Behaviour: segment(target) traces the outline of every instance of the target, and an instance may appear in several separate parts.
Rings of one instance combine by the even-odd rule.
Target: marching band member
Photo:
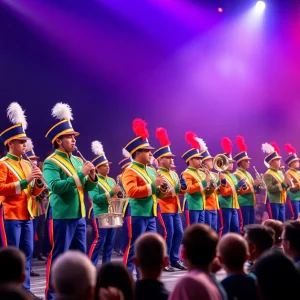
[[[289,156],[285,159],[285,163],[290,167],[287,171],[288,176],[290,177],[293,183],[293,187],[290,188],[288,194],[289,192],[289,197],[290,201],[289,202],[293,220],[297,220],[300,210],[300,178],[299,165],[300,167],[299,161],[300,159],[297,157],[296,150],[291,144],[285,144],[285,149]]]
[[[267,172],[264,175],[264,181],[267,187],[266,203],[269,211],[270,218],[284,222],[285,220],[285,205],[287,197],[287,190],[291,181],[287,174],[280,171],[281,161],[281,157],[279,152],[279,148],[276,143],[263,143],[262,148],[263,152],[267,154],[264,160],[265,164],[268,168]]]
[[[185,179],[187,187],[183,205],[185,212],[186,216],[186,220],[187,226],[196,223],[204,223],[205,216],[204,215],[206,191],[206,188],[212,179],[211,175],[199,170],[201,166],[201,160],[200,147],[199,140],[196,134],[192,132],[187,132],[185,136],[186,142],[191,145],[191,149],[185,152],[182,156],[188,166],[186,170],[182,172],[182,177]]]
[[[185,180],[183,178],[179,178],[176,172],[170,169],[173,163],[173,159],[175,155],[172,154],[170,147],[170,142],[165,128],[157,128],[156,132],[156,136],[159,140],[161,147],[153,153],[154,158],[157,160],[160,174],[166,181],[169,189],[164,198],[158,199],[159,209],[158,217],[161,224],[164,229],[164,237],[166,241],[169,260],[169,265],[163,269],[167,272],[171,272],[175,271],[174,267],[181,270],[186,270],[186,268],[179,260],[179,252],[183,234],[183,229],[180,215],[181,211],[181,207],[179,195],[184,195],[187,188]]]
[[[240,180],[246,178],[243,188],[239,188],[238,200],[241,211],[240,217],[242,218],[242,222],[244,226],[250,224],[254,224],[255,216],[256,194],[260,191],[259,186],[262,182],[258,179],[254,180],[251,174],[247,171],[250,166],[250,162],[251,158],[247,155],[247,145],[245,144],[244,137],[236,136],[236,142],[237,146],[240,152],[233,157],[236,162],[238,167],[234,173],[235,176]]]
[[[111,257],[116,233],[116,228],[99,228],[99,223],[97,217],[99,215],[108,213],[109,201],[112,197],[116,197],[116,194],[120,191],[120,187],[116,183],[114,179],[108,176],[110,169],[109,165],[112,164],[106,158],[102,144],[98,141],[92,141],[92,151],[97,157],[92,160],[98,174],[98,184],[93,191],[89,191],[89,195],[93,203],[91,214],[91,216],[95,238],[90,248],[88,256],[96,267],[97,266],[102,246],[103,246],[103,250],[102,263],[111,261]]]
[[[126,203],[124,204],[123,211],[123,217],[124,217],[123,221],[123,225],[120,231],[120,232],[117,243],[116,249],[116,253],[121,256],[124,255],[125,248],[128,243],[128,225],[127,227],[128,211],[127,207],[128,205],[128,199],[126,199]],[[123,148],[122,152],[125,158],[122,159],[118,164],[120,167],[122,171],[117,177],[117,182],[119,182],[120,187],[124,192],[124,188],[122,182],[122,177],[124,172],[128,166],[132,163],[132,159],[131,156],[128,151],[127,151]]]
[[[8,151],[7,155],[0,160],[0,196],[3,197],[4,219],[4,226],[7,240],[5,244],[19,248],[23,251],[26,257],[26,278],[23,286],[29,291],[30,287],[30,270],[33,251],[33,229],[32,196],[37,196],[43,191],[42,173],[40,169],[36,167],[32,168],[31,164],[27,161],[22,159],[26,148],[26,142],[29,138],[26,135],[25,131],[27,127],[26,118],[22,109],[18,103],[15,102],[10,104],[7,110],[8,116],[10,120],[14,125],[3,131],[0,135],[1,139]]]
[[[205,142],[200,138],[200,147],[202,151],[200,152],[203,170],[206,173],[210,174],[213,179],[206,189],[205,214],[205,223],[215,230],[217,233],[218,229],[218,213],[220,212],[217,187],[219,186],[219,179],[216,173],[212,172],[213,168],[213,158],[210,154],[208,150]]]
[[[222,147],[224,151],[223,155],[225,155],[229,162],[228,168],[219,173],[221,183],[220,187],[219,202],[221,210],[221,216],[220,220],[221,224],[220,235],[221,236],[229,232],[233,232],[240,233],[239,222],[239,218],[238,211],[239,207],[238,198],[238,191],[243,185],[245,180],[243,179],[238,181],[234,174],[230,173],[233,169],[233,163],[235,162],[232,158],[232,142],[228,137],[224,137],[221,142]]]
[[[133,161],[124,172],[122,176],[122,183],[129,202],[128,206],[129,212],[128,224],[129,241],[125,252],[123,261],[132,274],[134,267],[133,263],[134,247],[136,239],[142,234],[147,231],[156,232],[157,201],[157,197],[160,193],[160,187],[163,183],[164,179],[160,176],[157,176],[155,170],[147,166],[150,163],[152,155],[151,150],[153,149],[148,142],[148,131],[146,127],[147,124],[142,119],[135,119],[133,122],[133,130],[137,136],[137,137],[130,141],[125,147],[132,157]],[[139,273],[137,270],[137,279],[139,279]]]
[[[7,240],[4,225],[4,211],[3,207],[2,202],[5,198],[1,196],[0,199],[0,248],[3,247],[7,247]]]
[[[80,134],[74,130],[70,122],[73,118],[71,109],[68,104],[58,103],[52,108],[52,116],[60,120],[47,132],[46,136],[54,146],[55,152],[46,159],[43,166],[43,171],[50,193],[50,198],[47,212],[49,220],[50,239],[52,248],[47,261],[46,280],[46,299],[54,299],[55,297],[51,282],[51,268],[53,263],[62,252],[68,251],[71,245],[73,249],[86,253],[86,222],[85,218],[86,214],[84,202],[84,190],[91,191],[97,186],[97,177],[95,173],[95,168],[91,162],[87,161],[83,163],[82,159],[71,154],[75,150],[76,138]]]

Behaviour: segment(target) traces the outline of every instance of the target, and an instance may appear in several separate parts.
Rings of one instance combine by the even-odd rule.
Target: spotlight
[[[266,5],[264,1],[258,1],[256,4],[256,10],[260,12],[261,12],[265,9]]]
[[[218,9],[218,12],[222,13],[223,11],[223,10],[220,6]]]

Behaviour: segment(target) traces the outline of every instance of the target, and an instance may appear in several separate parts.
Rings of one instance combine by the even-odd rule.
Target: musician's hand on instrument
[[[94,180],[96,176],[96,172],[95,168],[94,168],[90,170],[89,176]]]
[[[120,190],[121,192],[121,187],[119,185],[115,185],[112,189],[112,191],[115,193],[113,194],[117,194]]]
[[[262,181],[258,179],[255,179],[254,181],[254,185],[257,186],[261,185],[262,183]]]
[[[35,168],[33,169],[32,169],[30,174],[28,175],[26,179],[29,184],[32,180],[36,179],[40,179],[43,175],[40,169],[39,168]]]
[[[154,182],[154,185],[157,187],[161,186],[164,182],[164,178],[162,176],[158,176],[158,178],[157,176]]]
[[[95,169],[95,168],[91,162],[87,161],[86,161],[83,166],[82,171],[83,175],[86,176],[90,173],[91,170]]]
[[[180,181],[181,189],[184,190],[188,189],[187,188],[187,185],[185,180],[182,176],[181,174]]]
[[[206,173],[205,181],[208,183],[213,180],[212,176],[208,173],[207,175]]]

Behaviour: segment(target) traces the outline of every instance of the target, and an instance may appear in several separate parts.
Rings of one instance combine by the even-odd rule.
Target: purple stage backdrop
[[[1,102],[0,131],[9,126],[5,111],[10,102],[18,101],[26,111],[29,125],[27,133],[33,140],[36,153],[44,159],[52,150],[51,145],[44,137],[47,131],[54,123],[50,110],[56,102],[67,102],[73,109],[73,127],[82,134],[77,138],[77,146],[88,159],[94,158],[89,145],[94,140],[102,141],[108,159],[112,161],[112,176],[119,172],[117,162],[122,159],[122,147],[134,136],[131,125],[133,119],[139,117],[148,122],[151,145],[159,147],[154,130],[160,125],[168,130],[179,173],[185,166],[180,156],[189,148],[184,139],[185,131],[193,131],[206,141],[212,155],[222,152],[220,141],[223,136],[229,136],[234,142],[236,135],[243,135],[248,145],[248,152],[259,172],[265,170],[261,145],[265,142],[278,142],[285,157],[283,144],[290,143],[300,150],[298,135],[300,127],[300,1],[272,1],[261,14],[252,9],[254,1],[248,1],[250,5],[218,13],[216,6],[205,4],[209,1],[121,0],[13,0],[1,0],[0,5],[0,96]]]

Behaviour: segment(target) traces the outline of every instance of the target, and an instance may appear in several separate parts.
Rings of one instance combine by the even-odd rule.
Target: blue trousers
[[[159,220],[161,224],[164,229],[164,239],[166,240],[167,248],[169,259],[169,265],[175,264],[179,259],[179,254],[180,246],[182,241],[183,231],[182,223],[180,215],[177,213],[159,213]]]
[[[31,220],[22,221],[16,220],[5,220],[4,223],[7,241],[8,246],[13,246],[20,249],[25,255],[26,259],[26,278],[24,284],[25,290],[30,290],[30,272],[33,250],[33,237],[34,233],[33,228],[33,221]]]
[[[103,245],[103,250],[102,263],[109,262],[111,261],[112,252],[116,234],[116,228],[99,228],[98,218],[94,218],[94,216],[92,213],[91,217],[93,228],[94,240],[91,245],[88,256],[91,260],[94,265],[97,266],[99,259],[101,249]]]
[[[156,232],[156,221],[155,217],[146,217],[132,216],[128,216],[127,219],[128,230],[129,240],[124,256],[124,260],[123,261],[124,265],[128,268],[132,275],[134,269],[134,265],[133,261],[134,251],[135,242],[139,236],[146,232]],[[137,269],[137,280],[139,280],[139,273]]]
[[[221,211],[221,217],[223,222],[223,229],[221,233],[220,231],[220,235],[222,236],[229,232],[231,232],[240,233],[239,222],[238,211],[237,209],[229,208],[222,208]]]
[[[128,243],[128,233],[127,220],[128,219],[124,218],[124,222],[122,228],[120,228],[120,232],[117,243],[116,248],[118,250],[122,250],[124,252],[126,247]]]
[[[186,223],[187,221],[187,226],[190,225],[197,223],[199,223],[203,224],[204,222],[205,217],[204,210],[186,210],[186,219],[187,217]]]
[[[297,220],[298,219],[298,215],[300,211],[300,201],[298,200],[291,200],[290,199],[289,204],[291,211],[292,218],[293,220]]]
[[[286,221],[285,220],[285,204],[271,203],[270,202],[270,206],[272,215],[272,219],[278,220],[282,222]]]
[[[254,224],[255,216],[255,211],[254,206],[242,206],[240,207],[242,214],[243,222],[243,226],[249,225],[250,224]]]
[[[218,227],[217,224],[218,223],[217,221],[218,217],[217,210],[205,210],[205,224],[209,225],[209,226],[217,232],[218,229],[216,228]]]
[[[50,242],[52,246],[48,259],[47,263],[46,276],[46,290],[45,292],[47,300],[51,299],[55,299],[55,295],[52,287],[51,280],[51,271],[52,265],[59,255],[71,249],[78,250],[86,254],[86,222],[85,218],[81,218],[77,219],[49,219],[49,233]]]

